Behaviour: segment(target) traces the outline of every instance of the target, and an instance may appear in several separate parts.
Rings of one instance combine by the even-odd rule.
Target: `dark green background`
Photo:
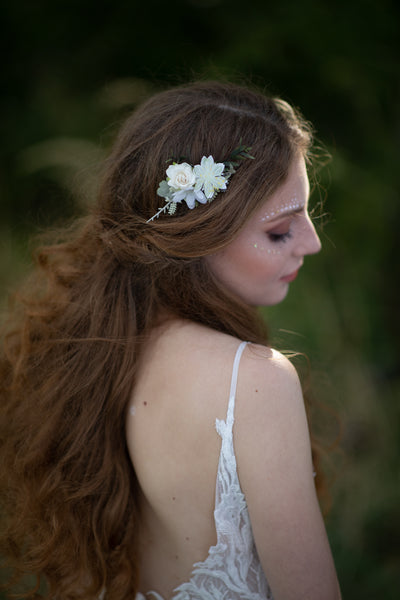
[[[275,346],[307,352],[314,370],[314,388],[319,398],[339,412],[342,431],[341,452],[332,455],[335,467],[334,506],[327,523],[344,598],[359,599],[398,598],[400,586],[400,499],[398,462],[400,379],[398,343],[400,332],[398,289],[399,159],[399,6],[395,1],[338,1],[296,0],[267,1],[211,0],[132,1],[18,0],[2,7],[0,38],[2,60],[0,202],[0,292],[2,300],[24,274],[29,265],[28,234],[80,211],[93,199],[99,164],[121,120],[136,104],[156,90],[197,77],[228,78],[238,81],[251,81],[296,104],[313,123],[333,159],[320,175],[321,187],[312,200],[324,200],[323,252],[307,260],[300,279],[292,284],[287,302],[266,311]]]

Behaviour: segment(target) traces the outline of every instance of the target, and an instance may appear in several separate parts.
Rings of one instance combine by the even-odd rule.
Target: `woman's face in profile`
[[[303,157],[294,160],[286,180],[277,190],[256,212],[241,230],[234,240],[223,249],[206,258],[213,272],[224,285],[249,305],[260,306],[274,305],[282,301],[287,294],[290,282],[295,279],[306,255],[317,253],[321,247],[320,241],[308,214],[309,183]]]

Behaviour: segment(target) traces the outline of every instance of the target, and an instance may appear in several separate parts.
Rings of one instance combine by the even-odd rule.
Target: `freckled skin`
[[[247,303],[254,306],[265,306],[277,304],[284,299],[288,291],[289,283],[282,279],[296,272],[303,264],[304,256],[320,251],[321,245],[307,211],[309,191],[309,184],[304,159],[299,157],[292,165],[285,183],[272,195],[250,219],[231,243],[221,250],[206,259],[214,273],[226,287]]]

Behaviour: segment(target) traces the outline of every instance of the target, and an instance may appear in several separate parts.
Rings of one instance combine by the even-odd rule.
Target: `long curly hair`
[[[125,411],[135,383],[138,361],[145,338],[162,313],[193,320],[242,339],[267,344],[267,331],[256,309],[246,305],[224,288],[209,270],[204,257],[226,246],[263,201],[284,182],[295,155],[309,156],[312,138],[309,124],[287,103],[237,85],[215,82],[200,82],[165,91],[149,99],[125,122],[106,163],[97,201],[89,214],[64,230],[53,233],[52,241],[36,250],[36,269],[19,296],[13,314],[9,316],[0,361],[1,421],[0,426],[2,554],[7,557],[7,568],[17,578],[29,573],[46,581],[45,597],[59,600],[98,599],[101,593],[111,600],[133,600],[139,586],[138,533],[139,524],[138,485],[127,451],[125,437]],[[191,211],[182,205],[173,217],[166,215],[147,223],[157,211],[161,201],[156,192],[159,182],[164,179],[168,159],[185,155],[193,165],[209,154],[221,163],[242,143],[250,147],[255,159],[243,161],[226,190],[211,203]]]

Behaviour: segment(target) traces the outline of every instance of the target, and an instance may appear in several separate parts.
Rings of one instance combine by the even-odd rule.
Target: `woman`
[[[321,246],[307,211],[309,188],[306,168],[311,148],[310,128],[288,104],[238,86],[209,82],[189,85],[158,94],[144,104],[124,125],[109,159],[96,206],[88,217],[38,253],[38,265],[46,284],[27,291],[22,315],[7,339],[1,369],[3,405],[2,428],[2,456],[4,463],[3,501],[7,526],[4,536],[10,561],[19,571],[40,574],[47,581],[48,598],[133,598],[216,599],[335,600],[341,597],[315,490],[309,433],[298,376],[288,360],[268,346],[267,334],[255,307],[282,302],[306,255],[318,252]]]

